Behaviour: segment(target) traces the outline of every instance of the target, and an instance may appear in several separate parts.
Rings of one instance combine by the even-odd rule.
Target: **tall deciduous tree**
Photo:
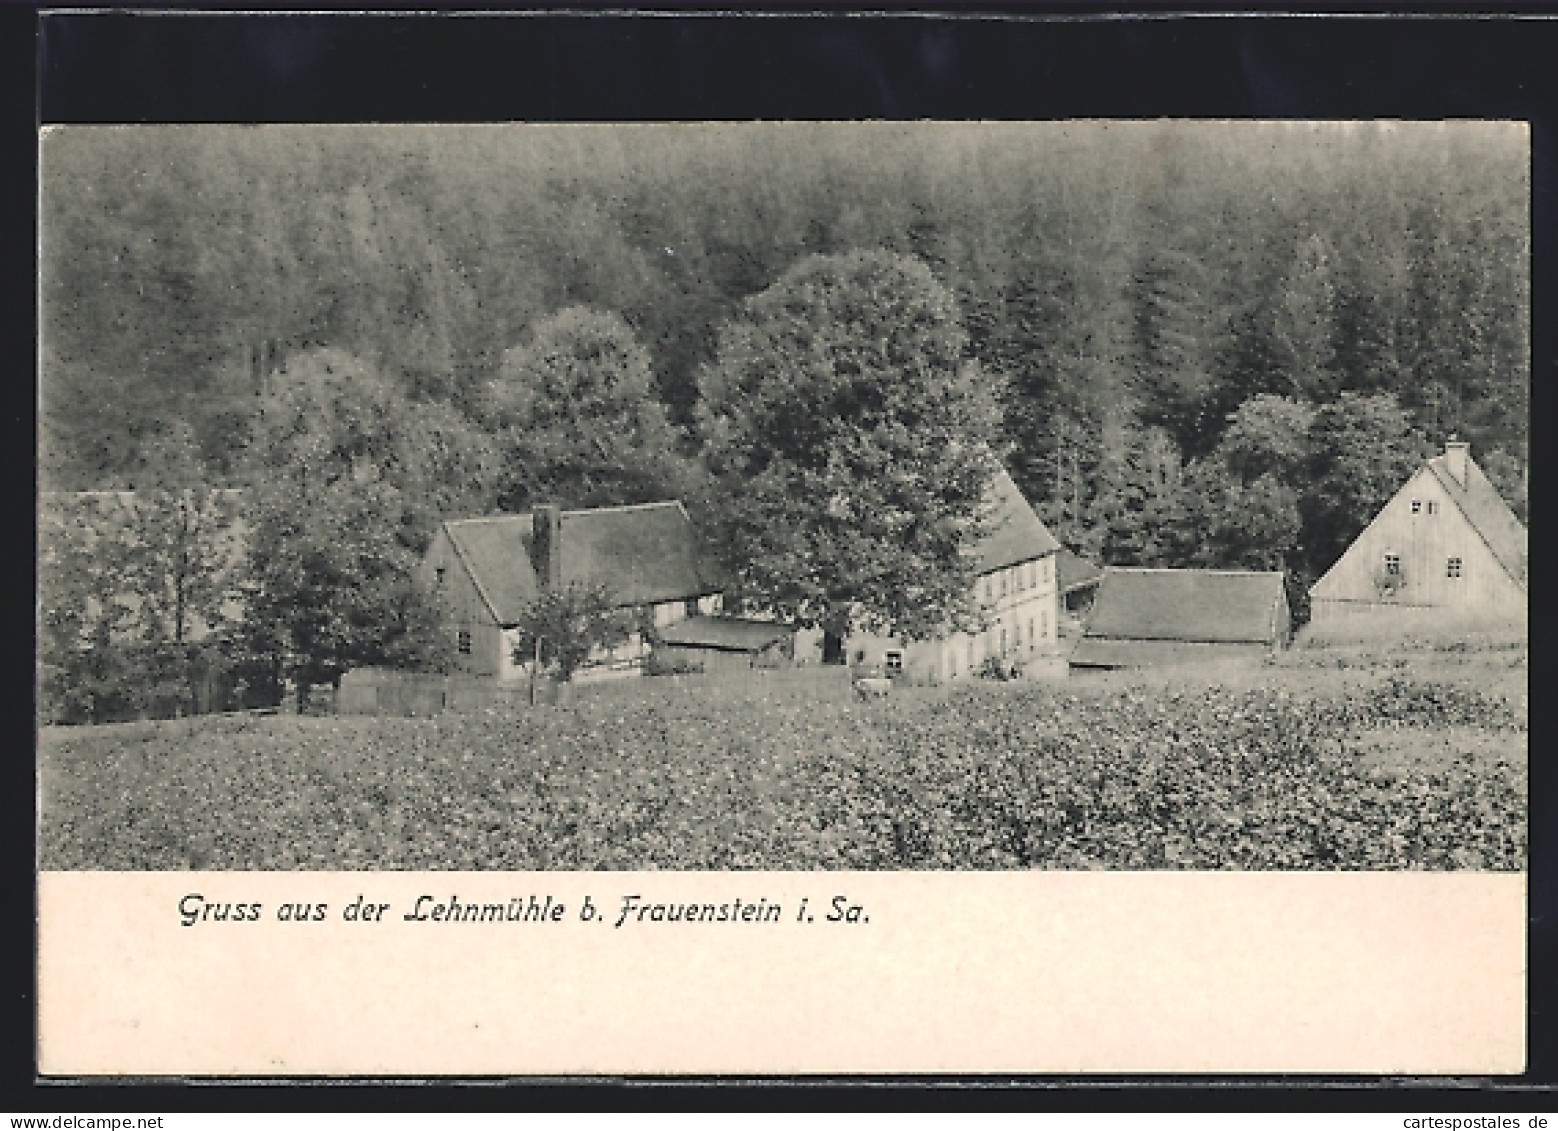
[[[413,580],[414,569],[437,517],[463,489],[458,477],[488,465],[466,463],[460,443],[449,444],[448,432],[461,432],[451,411],[412,404],[377,369],[342,351],[316,349],[291,360],[263,401],[252,451],[255,464],[250,513],[251,567],[247,599],[247,648],[258,678],[283,671],[296,683],[301,703],[312,685],[335,682],[350,667],[381,664],[417,668],[439,666],[435,610]]]
[[[255,679],[267,672],[283,673],[294,682],[301,708],[312,686],[336,683],[344,672],[358,666],[383,665],[419,670],[439,670],[444,660],[435,605],[413,580],[417,556],[383,517],[404,511],[397,492],[371,465],[360,464],[348,475],[331,478],[308,474],[270,476],[257,488],[250,512],[253,545],[246,597],[246,645]]]
[[[977,366],[965,357],[965,337],[954,298],[920,261],[884,251],[806,258],[746,306],[721,332],[716,361],[701,372],[699,417],[706,457],[720,495],[715,527],[745,602],[841,636],[858,627],[912,638],[930,636],[952,624],[971,623],[972,562],[967,551],[981,529],[983,496],[995,467],[997,402]]]
[[[543,501],[591,505],[653,501],[680,494],[688,468],[676,450],[678,438],[656,396],[650,357],[621,315],[576,305],[539,322],[528,342],[509,350],[489,393],[491,421],[505,432],[510,464],[504,500],[516,508]]]
[[[1230,471],[1246,482],[1272,473],[1288,483],[1297,483],[1303,475],[1309,454],[1310,430],[1314,422],[1315,410],[1303,401],[1269,394],[1262,394],[1250,398],[1229,416],[1229,423],[1218,445],[1217,455]]]

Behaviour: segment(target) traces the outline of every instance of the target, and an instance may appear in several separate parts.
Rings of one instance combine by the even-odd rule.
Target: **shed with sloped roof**
[[[1288,643],[1291,625],[1283,572],[1269,572],[1109,567],[1104,572],[1086,631],[1069,660],[1073,668],[1132,668],[1215,659],[1260,659]]]
[[[672,666],[707,671],[739,670],[787,665],[793,658],[796,628],[774,622],[723,616],[698,616],[685,619],[660,630],[654,651]]]

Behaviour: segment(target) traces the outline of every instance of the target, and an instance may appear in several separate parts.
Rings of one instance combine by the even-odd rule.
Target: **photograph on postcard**
[[[38,1064],[46,1074],[247,1075],[749,1072],[1520,1072],[1525,1064],[1531,135],[1521,122],[1139,122],[49,126],[40,139]]]
[[[1529,133],[1521,123],[1048,122],[1044,123],[50,127],[41,139],[40,866],[49,871],[1158,870],[1523,872],[1526,865],[1527,470],[1529,455]]]

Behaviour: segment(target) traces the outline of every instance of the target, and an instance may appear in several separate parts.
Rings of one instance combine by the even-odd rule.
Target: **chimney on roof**
[[[1456,440],[1453,436],[1446,444],[1445,458],[1447,470],[1460,486],[1465,487],[1467,483],[1467,479],[1469,456],[1469,443]]]
[[[535,506],[533,514],[532,563],[539,585],[547,590],[561,588],[561,568],[560,535],[561,513],[557,505]]]

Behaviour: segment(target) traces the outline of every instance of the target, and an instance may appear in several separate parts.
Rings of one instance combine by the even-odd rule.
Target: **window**
[[[686,599],[684,603],[685,613],[687,617],[694,617],[698,616],[700,611],[699,604],[699,599],[695,597],[691,597]]]
[[[864,649],[857,649],[854,654],[854,663],[857,665],[863,664],[865,659],[865,653]]]
[[[1422,504],[1420,500],[1415,499],[1411,501],[1411,513],[1416,514],[1420,513],[1422,508]]]
[[[437,567],[435,570],[435,578],[436,584],[441,586],[444,583],[446,571],[444,567]]]
[[[1428,500],[1426,506],[1427,513],[1431,515],[1437,513],[1438,505],[1436,500]]]
[[[894,650],[884,652],[884,669],[889,674],[901,674],[903,670],[903,652]]]
[[[1000,582],[999,589],[1000,595],[1004,597],[1008,594],[1008,590],[1009,580],[1008,571],[1002,570],[999,577]]]
[[[1386,554],[1384,557],[1384,570],[1387,575],[1392,576],[1399,576],[1401,572],[1399,555],[1394,554]]]
[[[464,655],[471,655],[472,651],[472,637],[469,630],[462,629],[457,632],[457,649],[459,654]]]
[[[1003,627],[1000,631],[1000,654],[1004,656],[1007,652],[1008,648],[1007,642],[1008,638],[1008,631]]]
[[[1049,632],[1049,624],[1047,611],[1041,611],[1039,616],[1040,630],[1043,635],[1048,636]]]
[[[1036,648],[1038,641],[1038,636],[1035,632],[1034,623],[1031,618],[1028,625],[1029,641],[1029,650],[1032,651]]]
[[[984,597],[987,602],[993,600],[993,580],[990,575],[986,575],[984,579]]]
[[[1461,557],[1449,557],[1447,560],[1446,577],[1454,579],[1458,579],[1462,577],[1463,561]]]

